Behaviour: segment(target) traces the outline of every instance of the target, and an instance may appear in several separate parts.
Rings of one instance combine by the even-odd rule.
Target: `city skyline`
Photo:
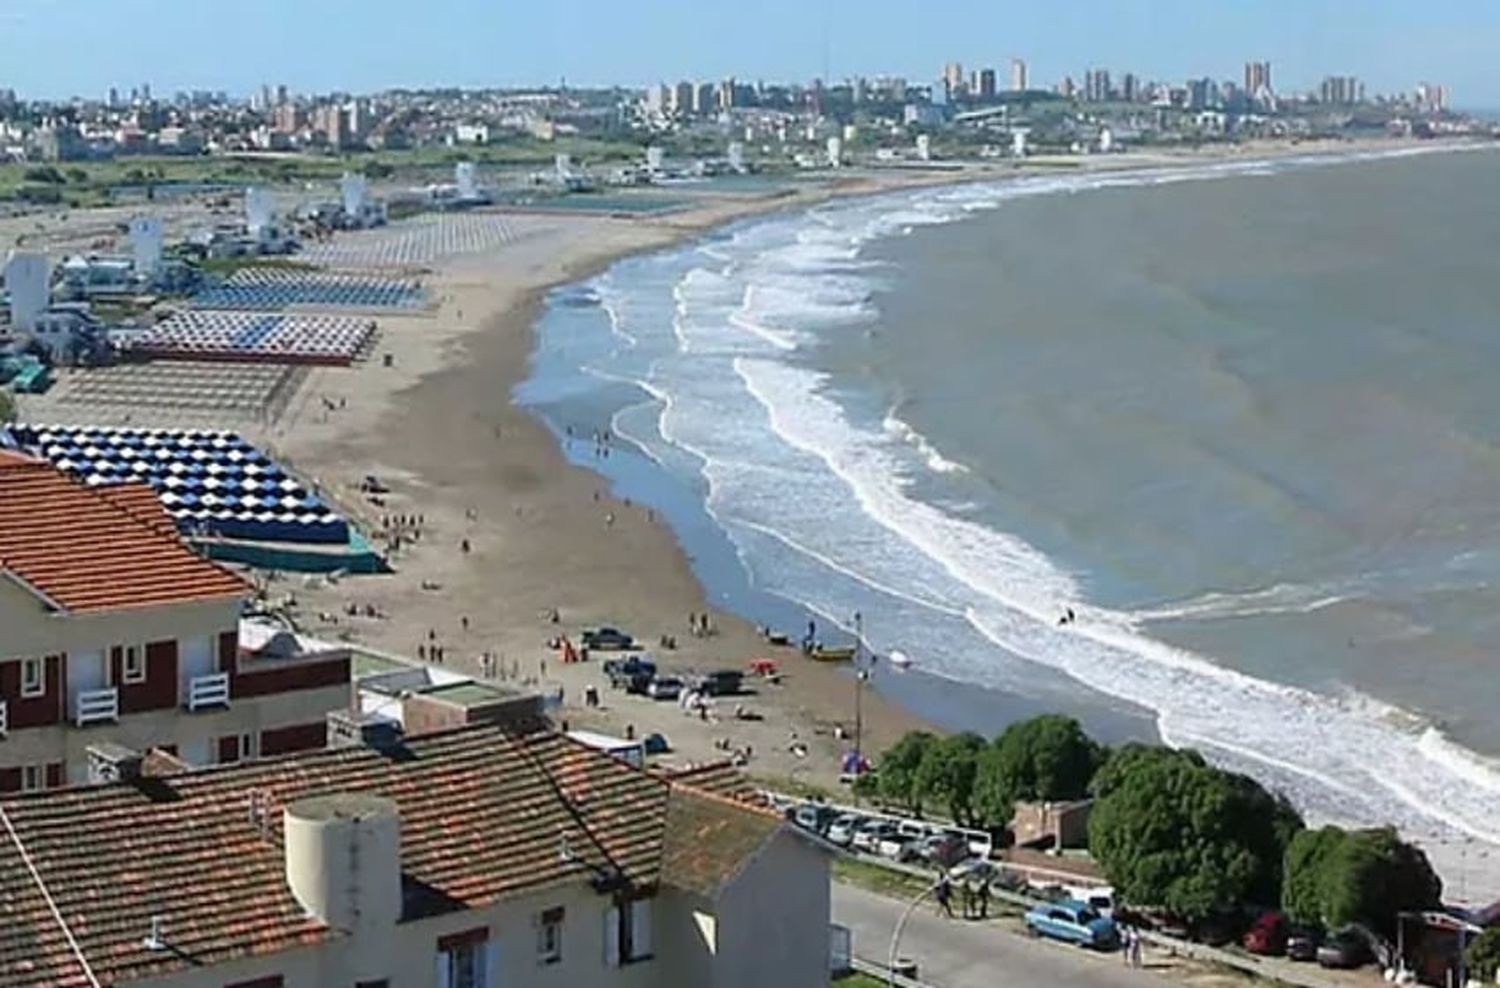
[[[111,86],[126,92],[148,82],[159,95],[182,89],[224,90],[243,98],[268,83],[313,92],[456,86],[473,88],[554,84],[643,86],[682,79],[809,80],[890,74],[925,83],[939,77],[948,62],[995,69],[1004,88],[1013,57],[1025,60],[1031,87],[1046,88],[1094,67],[1156,79],[1237,78],[1248,60],[1272,62],[1278,90],[1315,91],[1327,76],[1357,76],[1373,92],[1408,92],[1421,79],[1441,80],[1469,107],[1500,107],[1500,84],[1485,66],[1492,39],[1500,38],[1500,10],[1471,0],[1451,0],[1437,12],[1378,1],[1354,23],[1329,1],[1261,0],[1254,9],[1210,10],[1178,0],[1083,2],[1060,13],[1031,8],[1007,12],[960,0],[947,18],[913,18],[893,0],[870,0],[855,18],[830,0],[819,6],[782,0],[764,0],[753,18],[671,0],[645,0],[628,8],[589,3],[587,15],[536,6],[498,10],[470,0],[442,0],[425,6],[420,21],[388,0],[332,0],[313,8],[269,0],[257,22],[236,24],[236,40],[259,29],[264,43],[234,49],[255,54],[226,60],[223,48],[229,37],[222,15],[179,0],[125,0],[55,7],[40,0],[11,0],[0,14],[0,31],[15,40],[0,84],[30,98],[103,98]],[[56,54],[70,47],[89,57],[70,60]],[[350,41],[330,48],[329,36]]]

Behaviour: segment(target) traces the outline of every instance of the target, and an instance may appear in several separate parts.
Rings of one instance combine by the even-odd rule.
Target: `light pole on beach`
[[[863,639],[862,628],[862,614],[856,610],[853,616],[856,639],[853,660],[855,675],[855,714],[854,747],[855,761],[853,774],[857,777],[862,770],[863,762],[862,737],[862,689],[866,673],[861,667],[860,659],[862,652]]]

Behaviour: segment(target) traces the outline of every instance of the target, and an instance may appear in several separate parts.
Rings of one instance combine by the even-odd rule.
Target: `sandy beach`
[[[493,254],[448,263],[428,281],[441,306],[432,315],[384,320],[375,358],[361,368],[317,370],[281,421],[261,439],[374,529],[389,515],[421,516],[420,540],[396,553],[390,576],[277,584],[272,593],[294,592],[306,630],[412,656],[437,644],[447,667],[478,676],[483,652],[496,656],[498,681],[564,693],[561,716],[568,724],[621,734],[661,732],[672,741],[676,765],[728,758],[726,749],[749,749],[751,773],[823,783],[835,781],[842,748],[834,729],[854,730],[855,680],[847,668],[808,661],[793,649],[768,647],[754,627],[709,605],[672,533],[646,509],[612,498],[599,476],[568,463],[550,431],[511,401],[512,387],[526,375],[542,296],[550,287],[587,276],[628,253],[661,247],[743,215],[806,206],[829,196],[939,180],[931,175],[858,180],[801,191],[790,197],[719,203],[659,220],[517,215],[518,239]],[[720,701],[707,720],[686,715],[676,704],[609,691],[595,655],[589,662],[565,666],[548,641],[598,624],[626,628],[648,647],[675,636],[677,649],[650,648],[665,672],[743,668],[754,658],[775,657],[783,673],[778,684],[759,683],[752,694]],[[866,750],[878,751],[921,721],[866,689],[862,708]],[[382,509],[362,498],[356,487],[369,474],[391,487]],[[691,635],[688,615],[709,614],[711,635]],[[346,617],[349,602],[374,606],[382,618]],[[600,686],[602,708],[584,708],[587,685]],[[755,720],[735,719],[739,707]]]

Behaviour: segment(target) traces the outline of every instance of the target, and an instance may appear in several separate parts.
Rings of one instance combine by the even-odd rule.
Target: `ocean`
[[[876,685],[937,722],[992,733],[1012,717],[1053,709],[1074,713],[1104,738],[1161,737],[1287,793],[1312,820],[1396,824],[1441,858],[1500,847],[1500,607],[1500,333],[1499,156],[1472,152],[1364,154],[1039,177],[888,194],[742,222],[683,246],[622,261],[591,280],[555,291],[541,321],[531,375],[516,396],[553,428],[571,457],[609,476],[620,493],[657,506],[673,525],[711,596],[756,621],[798,632],[809,615],[833,639],[860,613],[870,647],[911,657],[910,673],[877,666]],[[597,456],[591,434],[607,429],[616,440],[609,459]]]

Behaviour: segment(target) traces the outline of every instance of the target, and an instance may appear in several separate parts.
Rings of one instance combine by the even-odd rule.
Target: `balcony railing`
[[[215,673],[206,675],[192,677],[189,683],[187,710],[195,712],[203,708],[228,707],[230,700],[230,692],[229,677],[227,673]]]
[[[0,701],[0,739],[2,739],[8,734],[8,711],[6,701]]]
[[[100,689],[79,691],[75,694],[74,719],[77,727],[84,727],[95,723],[112,722],[118,720],[118,689],[112,687]]]

